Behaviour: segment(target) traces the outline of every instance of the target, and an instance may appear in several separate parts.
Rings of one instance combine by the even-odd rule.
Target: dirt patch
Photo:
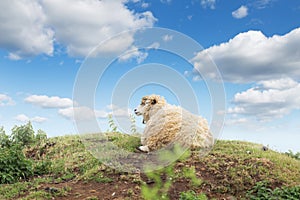
[[[199,186],[195,186],[192,184],[190,179],[183,177],[178,177],[173,181],[168,193],[169,199],[179,199],[181,192],[192,190],[199,194],[203,193],[207,194],[208,198],[224,199],[233,199],[233,196],[238,197],[244,196],[245,188],[251,188],[251,185],[244,185],[242,191],[234,190],[233,185],[229,185],[232,180],[229,179],[233,177],[228,177],[228,172],[234,167],[241,164],[239,160],[234,159],[224,158],[224,162],[220,162],[220,160],[216,160],[216,163],[222,163],[215,167],[207,166],[207,163],[196,157],[192,157],[184,162],[176,162],[174,169],[174,174],[182,172],[186,168],[194,168],[196,176],[204,182]],[[105,175],[111,179],[111,181],[106,183],[91,181],[73,181],[55,184],[45,184],[41,187],[46,191],[51,192],[51,188],[62,190],[66,190],[65,194],[55,197],[55,199],[61,200],[72,199],[118,199],[131,199],[135,200],[142,199],[141,194],[141,182],[145,183],[150,187],[154,185],[155,181],[151,180],[144,174],[119,173],[116,171],[112,170],[112,172]],[[270,168],[272,164],[265,160],[245,160],[243,164],[252,164],[252,166],[263,165]],[[256,181],[262,179],[258,174],[251,177]],[[162,175],[160,180],[165,181],[166,177]],[[215,159],[214,155],[211,155],[210,159]]]
[[[168,195],[169,199],[179,199],[182,192],[192,191],[198,194],[205,193],[209,199],[222,199],[226,200],[239,199],[245,197],[246,192],[254,186],[256,182],[262,181],[268,178],[267,174],[273,174],[274,163],[265,158],[255,158],[247,157],[240,159],[232,155],[216,153],[212,153],[200,158],[197,153],[191,155],[186,161],[177,161],[174,165],[172,177],[172,184],[168,191]],[[40,185],[38,189],[51,193],[54,198],[59,200],[76,199],[84,200],[101,199],[107,200],[110,199],[131,199],[136,200],[143,199],[141,195],[141,188],[143,183],[151,187],[155,186],[155,181],[148,178],[146,174],[140,173],[131,173],[119,172],[106,166],[103,170],[99,168],[99,173],[103,173],[107,179],[97,181],[94,179],[76,181],[72,180],[59,183],[49,183]],[[185,169],[193,169],[196,177],[202,181],[200,185],[195,185],[190,178],[184,175]],[[127,159],[124,164],[130,161],[133,167],[137,167],[139,163],[136,162],[135,154],[122,159]],[[270,188],[276,188],[283,184],[273,179],[267,179],[270,183]],[[166,174],[162,174],[159,179],[163,182],[169,180]],[[146,155],[148,160],[154,159],[151,154]],[[118,160],[121,164],[123,160]]]
[[[107,200],[116,199],[131,199],[136,200],[140,199],[140,187],[138,183],[134,183],[130,181],[125,180],[124,176],[119,175],[115,175],[110,177],[113,181],[106,183],[101,183],[93,181],[73,181],[55,184],[44,184],[42,187],[44,191],[51,192],[56,192],[56,190],[61,191],[65,191],[64,193],[54,198],[58,200],[80,199],[78,200],[99,199]]]

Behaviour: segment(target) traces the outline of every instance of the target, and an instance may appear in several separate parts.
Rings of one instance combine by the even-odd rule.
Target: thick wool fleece
[[[209,130],[207,121],[201,117],[195,115],[180,107],[168,104],[166,102],[163,98],[157,95],[151,95],[143,98],[143,100],[149,99],[153,100],[155,99],[156,103],[150,106],[146,113],[144,113],[144,121],[146,121],[146,125],[141,141],[143,146],[147,146],[151,151],[159,149],[173,142],[178,143],[184,146],[194,148],[210,148],[213,144],[213,139],[212,135]]]

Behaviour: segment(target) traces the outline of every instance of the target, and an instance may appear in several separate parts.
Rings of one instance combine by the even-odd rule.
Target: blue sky
[[[52,136],[76,133],[76,124],[73,118],[74,110],[80,114],[80,120],[87,120],[95,114],[99,125],[103,130],[107,129],[107,114],[113,112],[116,119],[126,119],[127,113],[137,105],[142,95],[156,93],[164,96],[171,104],[179,104],[192,112],[202,115],[213,125],[213,116],[226,114],[223,130],[217,136],[226,139],[246,140],[262,143],[280,151],[300,151],[300,110],[300,2],[296,0],[256,0],[242,1],[238,0],[229,2],[224,0],[117,0],[113,1],[105,0],[2,0],[0,4],[3,9],[0,16],[0,126],[4,126],[8,134],[13,126],[32,121],[35,129],[42,129]],[[223,101],[210,92],[204,77],[220,84],[220,80],[216,80],[216,65],[222,77],[226,96],[224,108],[215,112],[213,102]],[[86,74],[83,83],[88,88],[81,92],[93,91],[90,108],[78,99],[73,99],[77,79],[87,66],[91,70]],[[162,35],[145,36],[147,31],[138,37],[137,29],[163,27]],[[161,49],[166,46],[187,52],[187,59]],[[203,47],[195,50],[183,39],[182,33]],[[143,36],[152,42],[142,49],[138,44],[145,42]],[[95,66],[90,66],[94,54],[89,54],[93,48],[96,57]],[[105,73],[100,77],[93,71],[106,68]],[[115,58],[109,66],[103,64],[106,58]],[[138,126],[142,129],[141,119],[137,118]],[[137,80],[149,80],[142,84]],[[122,32],[121,37],[112,37]],[[119,93],[124,85],[128,86]],[[194,96],[198,105],[194,105]],[[102,41],[108,41],[98,46]],[[96,84],[92,85],[93,79]]]

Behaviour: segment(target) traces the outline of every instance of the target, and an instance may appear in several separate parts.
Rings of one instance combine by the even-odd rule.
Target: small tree
[[[5,147],[0,150],[0,184],[13,183],[17,182],[21,179],[26,179],[33,175],[32,163],[33,162],[26,158],[19,145],[15,144],[17,145],[13,145],[10,147]]]
[[[35,138],[37,142],[45,141],[47,139],[47,135],[46,132],[42,131],[44,130],[39,129],[36,134]]]
[[[131,132],[132,134],[136,134],[137,133],[136,120],[134,115],[132,114],[130,114],[131,128],[130,126]]]
[[[9,140],[9,136],[7,135],[6,134],[4,129],[2,125],[0,128],[0,148],[9,147],[11,145],[11,141]]]
[[[108,117],[108,123],[110,128],[112,132],[117,132],[117,128],[118,129],[113,119],[113,118],[112,114],[109,114]]]
[[[28,122],[27,124],[19,126],[14,126],[12,130],[11,138],[13,143],[18,144],[19,144],[22,146],[26,146],[31,144],[34,142],[35,138],[34,131],[31,122]]]

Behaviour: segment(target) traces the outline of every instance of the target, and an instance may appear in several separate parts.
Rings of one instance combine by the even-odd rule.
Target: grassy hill
[[[0,185],[0,199],[87,199],[91,200],[102,199],[179,199],[184,200],[195,199],[300,199],[300,161],[288,155],[269,150],[263,150],[262,145],[238,141],[218,141],[211,152],[200,158],[197,152],[189,152],[179,160],[167,167],[154,172],[144,173],[137,172],[133,173],[120,172],[103,164],[89,153],[78,136],[64,136],[47,139],[27,146],[22,150],[27,161],[32,163],[32,174],[10,184],[4,183]],[[135,147],[139,145],[139,138],[118,133],[107,133],[108,139],[117,145],[129,151],[134,151]]]

